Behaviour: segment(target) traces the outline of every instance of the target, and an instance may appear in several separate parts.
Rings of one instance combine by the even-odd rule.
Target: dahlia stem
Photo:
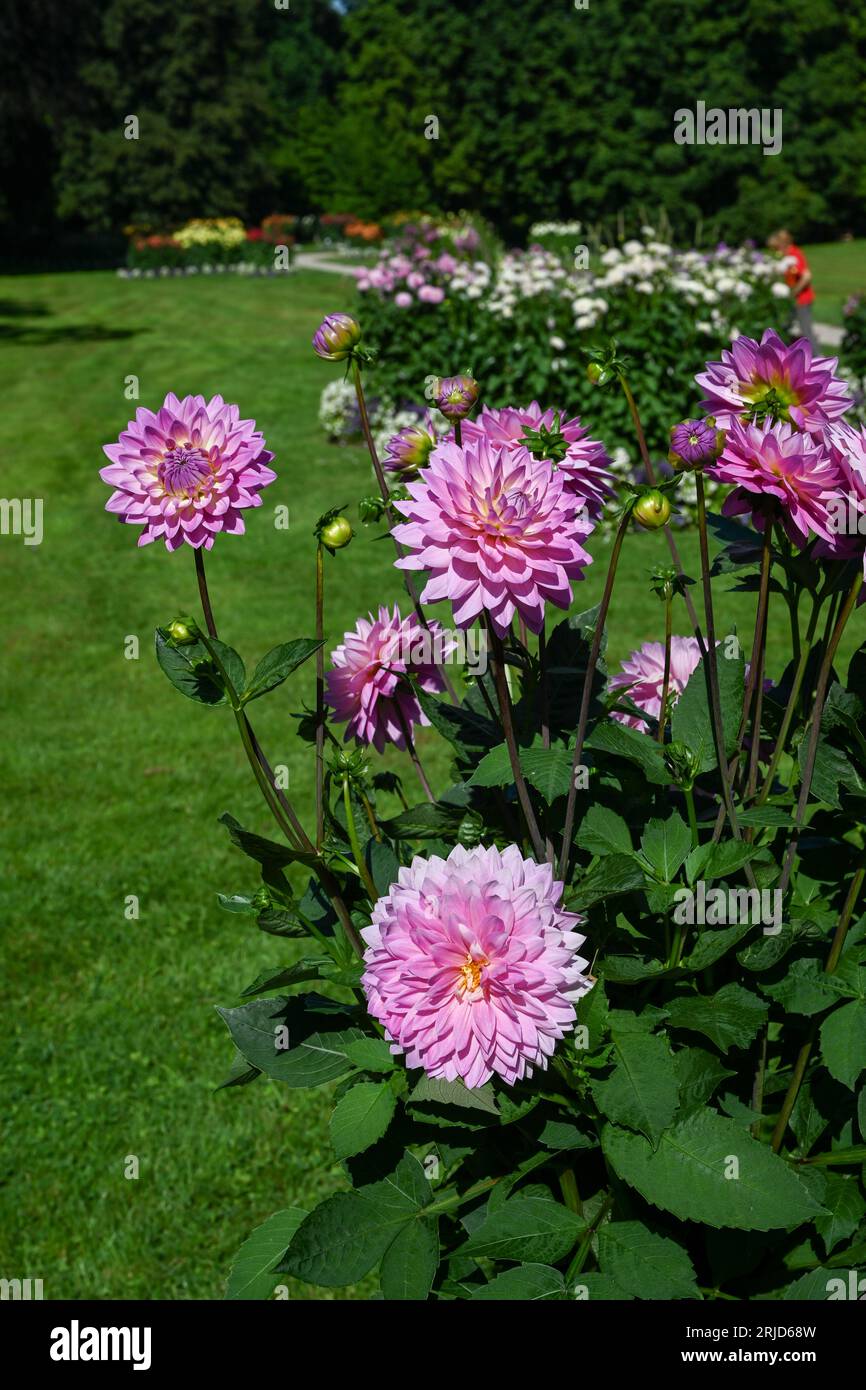
[[[364,807],[371,833],[376,841],[382,843],[382,835],[372,805],[363,790],[359,789],[359,797]]]
[[[756,789],[758,759],[760,750],[760,733],[763,708],[763,678],[769,605],[769,580],[772,561],[772,525],[768,522],[765,529],[761,563],[760,584],[750,667],[750,681],[754,694],[754,711],[752,721],[752,738],[746,787],[746,799],[752,798]]]
[[[795,672],[791,690],[764,783],[756,802],[757,806],[763,805],[769,796],[785,746],[792,721],[798,704],[820,610],[820,603],[815,596],[805,638]]]
[[[848,594],[841,608],[831,637],[826,649],[820,670],[812,713],[812,722],[795,818],[795,825],[788,847],[778,890],[784,893],[789,884],[812,783],[820,735],[822,715],[833,661],[847,622],[856,604],[863,581],[863,574],[858,570]]]
[[[385,513],[391,533],[400,519],[393,509],[387,483],[372,433],[363,387],[360,366],[354,355],[352,361],[353,379],[363,433],[385,509]],[[421,604],[419,596],[410,572],[402,570],[403,580],[417,617],[423,626],[429,629],[429,625]],[[437,668],[452,703],[458,704],[456,692],[443,665]],[[398,559],[403,559],[405,555],[403,546],[392,533],[392,539]]]
[[[324,648],[320,645],[316,653],[316,730],[315,747],[316,769],[316,850],[321,853],[324,836],[324,748],[325,726],[324,703]],[[324,548],[320,539],[317,544],[316,561],[316,639],[321,643],[324,637]]]
[[[706,664],[709,678],[711,713],[718,768],[725,810],[734,836],[738,840],[743,839],[737,818],[728,777],[728,764],[725,751],[724,734],[719,693],[715,629],[711,585],[706,520],[706,508],[703,475],[699,470],[696,474],[697,503],[703,592],[707,633],[707,651]],[[743,867],[750,887],[757,887],[751,865],[747,862]]]
[[[343,795],[347,826],[347,831],[354,859],[362,881],[373,906],[378,901],[378,894],[361,850],[357,832],[351,798],[350,783],[348,776],[343,776]]]
[[[684,799],[686,803],[688,818],[692,839],[692,849],[697,848],[699,843],[699,834],[694,797],[694,794],[691,788],[684,788]]]
[[[457,418],[454,423],[454,434],[455,442],[458,447],[462,447],[462,422],[460,418]]]
[[[672,626],[672,592],[665,595],[665,628],[664,667],[662,693],[657,736],[659,744],[664,745],[670,682]]]
[[[488,630],[491,647],[491,658],[500,711],[500,717],[518,797],[534,853],[540,863],[545,857],[545,849],[520,763],[519,752],[514,729],[510,694],[505,672],[505,660],[503,644],[488,616]]]
[[[577,775],[585,739],[593,684],[619,559],[627,529],[631,519],[631,509],[626,507],[621,518],[612,549],[602,597],[596,621],[583,685],[566,809],[559,869],[559,878],[565,883],[569,866],[575,811]]]
[[[540,682],[541,732],[543,747],[549,749],[550,745],[549,710],[549,686],[547,664],[546,633],[543,624],[538,636],[538,651]]]
[[[582,1271],[586,1260],[591,1251],[593,1238],[607,1216],[614,1203],[614,1194],[608,1194],[591,1224],[586,1231],[579,1247],[565,1275],[565,1284],[567,1289],[571,1283]]]
[[[406,745],[406,748],[428,801],[434,804],[436,799],[425,772],[413,740],[410,726],[396,699],[394,704]]]
[[[230,698],[233,702],[233,710],[245,751],[265,801],[285,837],[292,848],[315,854],[315,848],[303,828],[290,802],[276,785],[273,773],[244,710],[239,707],[238,696],[216,650],[206,642],[210,654],[220,672]],[[348,941],[359,957],[363,957],[364,946],[353,924],[338,882],[319,856],[314,869],[330,899]],[[199,548],[194,551],[196,570],[204,615],[210,639],[219,641],[209,595],[204,565],[204,557]]]
[[[625,376],[619,375],[619,381],[628,404],[643,464],[650,485],[655,485],[656,479],[637,405],[633,394]],[[684,572],[678,549],[669,524],[665,524],[664,531],[672,561],[679,574]],[[683,595],[690,621],[696,635],[700,641],[699,623],[691,596],[686,588]]]

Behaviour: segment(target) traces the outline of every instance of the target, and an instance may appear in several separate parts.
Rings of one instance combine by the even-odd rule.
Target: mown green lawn
[[[282,281],[227,278],[130,282],[103,273],[7,279],[0,290],[0,420],[6,496],[44,498],[44,542],[29,548],[16,536],[0,536],[3,595],[3,917],[6,991],[0,1274],[43,1279],[46,1298],[219,1298],[230,1257],[253,1226],[283,1205],[308,1205],[342,1180],[327,1148],[327,1094],[282,1090],[269,1081],[213,1093],[231,1061],[231,1045],[213,1006],[230,1003],[262,968],[290,960],[294,950],[217,908],[216,895],[256,886],[250,863],[230,846],[216,818],[226,809],[262,833],[271,833],[226,711],[204,709],[179,697],[158,670],[151,651],[153,627],[196,605],[192,557],[134,545],[137,532],[104,513],[101,445],[115,438],[135,407],[124,395],[126,377],[139,378],[141,404],[156,406],[167,391],[221,393],[257,420],[276,456],[279,475],[243,539],[222,538],[208,560],[220,634],[253,663],[274,643],[312,633],[313,522],[322,511],[371,491],[369,468],[360,450],[328,445],[315,418],[319,392],[335,370],[314,358],[308,341],[322,314],[345,304],[350,284],[323,272],[300,272]],[[359,614],[401,595],[389,545],[362,531],[349,550],[328,561],[328,637],[334,642]],[[661,610],[648,588],[648,572],[666,553],[661,535],[631,535],[612,609],[610,651],[613,660],[661,632]],[[290,714],[313,696],[313,668],[304,668],[288,686],[255,707],[256,727],[272,761],[290,767],[292,795],[309,825],[312,773],[308,747],[297,740]],[[719,597],[719,630],[751,638],[751,598]],[[596,565],[577,591],[576,610],[598,601],[607,549],[596,544]],[[770,624],[771,672],[785,659],[787,619],[776,609]],[[424,735],[419,746],[436,784],[445,786],[448,758]],[[289,506],[291,529],[275,530],[274,507]],[[697,572],[692,534],[683,540],[684,559]],[[131,894],[141,902],[138,921],[124,917]],[[140,640],[140,659],[125,657],[131,636]],[[130,1155],[140,1160],[139,1178],[125,1177]]]
[[[816,321],[838,325],[843,325],[843,306],[851,293],[866,293],[866,239],[849,240],[804,247],[811,268],[816,295],[814,309]]]

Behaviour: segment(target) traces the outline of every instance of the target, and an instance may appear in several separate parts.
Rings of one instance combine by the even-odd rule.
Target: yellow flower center
[[[490,962],[483,956],[479,961],[469,958],[464,965],[460,967],[458,989],[461,994],[474,993],[479,987],[483,968],[487,966]]]

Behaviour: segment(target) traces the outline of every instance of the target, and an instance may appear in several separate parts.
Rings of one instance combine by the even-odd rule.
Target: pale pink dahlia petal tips
[[[406,746],[405,732],[429,723],[406,677],[410,670],[423,691],[434,694],[445,688],[437,664],[446,659],[456,644],[434,621],[425,629],[414,614],[403,619],[396,604],[392,613],[385,607],[380,607],[377,618],[359,619],[354,630],[345,634],[343,642],[331,654],[332,667],[326,678],[326,700],[337,722],[347,722],[345,737],[374,747],[381,753],[388,742],[403,750]]]
[[[572,599],[570,581],[579,578],[591,558],[579,543],[593,528],[565,486],[565,475],[521,448],[496,448],[486,438],[473,440],[462,448],[453,442],[442,443],[434,450],[419,479],[406,485],[410,498],[393,504],[408,521],[393,528],[393,534],[409,552],[395,564],[400,568],[428,571],[429,578],[421,598],[423,602],[451,601],[455,625],[466,629],[486,610],[496,633],[503,638],[518,613],[534,633],[542,630],[545,601],[567,609]]]
[[[170,393],[157,413],[142,407],[115,444],[103,446],[111,464],[100,471],[101,478],[115,489],[105,507],[123,522],[144,527],[137,543],[141,546],[163,537],[168,551],[187,543],[195,548],[212,548],[215,535],[222,531],[236,535],[244,533],[243,510],[261,505],[260,490],[277,477],[268,465],[273,458],[253,420],[241,420],[237,405],[226,404],[218,394],[208,402],[201,396],[178,398]]]
[[[560,908],[563,885],[554,879],[551,866],[524,859],[517,845],[505,849],[456,846],[446,859],[416,857],[375,906],[371,925],[363,930],[366,970],[362,980],[370,1012],[382,1025],[395,1053],[405,1053],[408,1068],[421,1067],[429,1076],[480,1088],[495,1074],[510,1085],[532,1075],[534,1067],[544,1069],[559,1040],[575,1027],[575,1002],[592,987],[587,962],[576,953],[586,939],[575,931],[583,919]]]
[[[612,677],[609,683],[610,690],[622,690],[636,706],[652,719],[657,720],[660,714],[664,679],[665,652],[661,642],[647,642],[623,661],[620,672]],[[696,638],[673,636],[671,640],[671,655],[669,687],[675,699],[681,694],[700,661],[700,647]],[[627,710],[613,709],[610,716],[617,722],[642,731],[647,729],[647,722]]]

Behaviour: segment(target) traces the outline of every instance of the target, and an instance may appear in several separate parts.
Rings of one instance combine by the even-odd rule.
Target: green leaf
[[[247,997],[262,993],[268,990],[327,976],[334,963],[327,957],[319,958],[303,958],[292,965],[275,971],[271,969],[260,973],[252,983],[242,993],[242,997]]]
[[[701,1033],[710,1038],[723,1053],[733,1047],[746,1047],[753,1041],[765,1019],[769,1006],[739,984],[732,983],[725,986],[713,996],[686,996],[670,1000],[667,1005],[670,1026]]]
[[[569,1209],[551,1199],[515,1196],[507,1201],[486,1219],[457,1253],[478,1258],[501,1259],[535,1263],[554,1263],[566,1257],[584,1230],[585,1224]]]
[[[741,940],[752,928],[753,924],[748,921],[723,929],[703,928],[698,937],[690,954],[684,958],[680,964],[680,968],[692,972],[700,972],[720,959]]]
[[[866,1201],[861,1193],[858,1179],[852,1176],[845,1176],[831,1173],[826,1176],[826,1187],[822,1202],[826,1211],[815,1218],[815,1226],[824,1243],[825,1254],[829,1256],[837,1244],[853,1235],[858,1228],[866,1210]]]
[[[676,1070],[666,1039],[641,1032],[624,1032],[614,1031],[614,1070],[608,1079],[595,1082],[592,1086],[593,1097],[599,1109],[608,1119],[644,1133],[655,1148],[662,1133],[672,1121],[678,1107],[679,1091]]]
[[[281,868],[293,863],[300,863],[312,867],[319,861],[315,853],[307,853],[267,839],[245,829],[240,824],[231,814],[226,812],[219,817],[219,822],[225,826],[233,843],[255,861],[268,868]]]
[[[738,811],[738,822],[742,827],[765,828],[791,827],[793,823],[790,808],[769,804]],[[741,845],[745,842],[733,842]]]
[[[437,1271],[440,1253],[437,1220],[431,1217],[415,1219],[404,1225],[386,1252],[382,1261],[380,1275],[382,1293],[386,1300],[422,1301],[427,1299]]]
[[[835,1010],[825,1019],[820,1030],[821,1050],[824,1063],[831,1075],[852,1091],[866,1064],[866,1005],[859,1001],[855,1001]]]
[[[509,1300],[514,1301],[546,1301],[563,1300],[565,1296],[565,1284],[563,1276],[559,1271],[546,1264],[536,1263],[528,1263],[509,1269],[498,1275],[485,1285],[474,1290],[471,1296],[473,1301]]]
[[[709,653],[695,669],[674,707],[672,715],[672,739],[687,745],[699,758],[699,770],[704,773],[715,767],[717,762],[708,690],[707,662],[710,658]],[[734,749],[743,703],[744,675],[744,659],[741,653],[737,658],[726,658],[723,644],[715,649],[719,691],[726,754],[730,756]]]
[[[569,900],[569,907],[573,910],[581,911],[609,897],[643,887],[645,883],[645,872],[633,855],[613,853],[600,860],[574,887]]]
[[[678,813],[674,812],[665,820],[654,818],[648,821],[641,839],[641,848],[645,857],[659,876],[667,883],[671,883],[691,850],[691,833],[689,827]]]
[[[653,1205],[672,1213],[682,1220],[692,1220],[714,1227],[733,1227],[744,1230],[789,1229],[816,1216],[822,1209],[791,1167],[732,1120],[704,1108],[680,1120],[663,1134],[656,1151],[643,1136],[607,1125],[602,1136],[602,1150],[616,1173]],[[728,1176],[735,1171],[732,1159],[737,1161],[738,1177]]]
[[[416,694],[422,709],[438,732],[446,738],[461,756],[471,761],[476,760],[480,752],[489,750],[501,741],[502,733],[501,728],[487,717],[473,710],[465,701],[458,707],[436,698],[417,687]]]
[[[354,1065],[367,1071],[384,1073],[394,1070],[397,1065],[396,1057],[391,1052],[391,1045],[383,1039],[363,1037],[360,1041],[352,1042],[346,1045],[346,1054]]]
[[[538,792],[549,806],[558,798],[567,795],[570,789],[572,777],[573,750],[559,744],[549,748],[542,746],[535,746],[520,750],[519,761],[526,780]]]
[[[295,1233],[307,1213],[302,1209],[292,1207],[274,1214],[254,1230],[240,1248],[233,1260],[227,1282],[225,1297],[229,1300],[252,1300],[269,1298],[278,1280],[277,1266],[288,1248]]]
[[[481,1111],[498,1117],[498,1111],[492,1086],[489,1084],[469,1090],[461,1080],[450,1082],[443,1079],[424,1076],[418,1082],[409,1096],[410,1103],[430,1103],[440,1105],[452,1105],[468,1109]]]
[[[773,983],[759,982],[760,989],[788,1012],[810,1016],[823,1011],[839,1001],[840,995],[849,993],[844,984],[825,972],[823,962],[813,956],[793,960],[786,974],[780,981]]]
[[[618,983],[636,983],[664,973],[666,968],[663,962],[631,956],[608,955],[601,960],[598,967],[607,980]]]
[[[615,812],[597,802],[592,802],[581,821],[575,842],[577,846],[593,855],[606,855],[617,851],[629,855],[633,853],[631,834],[625,820]]]
[[[396,1104],[395,1094],[387,1082],[360,1082],[352,1087],[337,1104],[331,1116],[329,1125],[331,1141],[337,1158],[342,1160],[362,1152],[380,1139],[388,1128],[393,1117]]]
[[[264,656],[255,669],[243,697],[243,704],[256,699],[283,683],[293,672],[320,648],[324,645],[324,641],[306,638],[301,638],[275,647]]]
[[[716,1055],[698,1047],[681,1048],[674,1055],[674,1064],[679,1086],[681,1115],[703,1106],[723,1080],[737,1073],[724,1067]]]
[[[363,1039],[364,1033],[355,1026],[319,1031],[317,1015],[306,1007],[306,997],[272,997],[257,1000],[234,1009],[218,1009],[238,1049],[251,1065],[293,1088],[316,1086],[339,1077],[353,1067],[345,1051],[347,1044]]]
[[[659,785],[670,785],[671,777],[665,766],[663,753],[658,743],[646,734],[610,719],[597,724],[584,744],[586,748],[625,758],[639,766],[649,782]]]
[[[208,705],[227,704],[227,696],[220,674],[206,647],[199,641],[176,647],[168,641],[165,630],[156,628],[155,645],[157,661],[171,683],[186,697]],[[235,650],[212,638],[211,644],[218,654],[237,693],[243,690],[245,675],[243,662]]]
[[[352,1192],[339,1193],[324,1200],[304,1219],[293,1238],[285,1260],[280,1268],[299,1279],[327,1287],[339,1287],[357,1282],[377,1264],[406,1225],[422,1217],[430,1199],[431,1189],[420,1162],[407,1152],[393,1174],[382,1181],[367,1185]]]
[[[388,820],[381,822],[382,828],[388,836],[394,839],[414,839],[446,837],[452,835],[465,815],[465,807],[452,805],[440,801],[435,803],[426,802],[411,808]]]
[[[686,1251],[674,1241],[653,1233],[641,1221],[614,1221],[602,1226],[598,1236],[598,1254],[601,1271],[611,1277],[624,1290],[640,1300],[701,1299],[694,1269]]]
[[[734,874],[745,864],[762,852],[761,848],[741,841],[731,839],[715,843],[710,842],[700,845],[690,853],[686,862],[686,872],[689,883],[693,883],[697,878],[708,882],[716,878],[726,878]]]

